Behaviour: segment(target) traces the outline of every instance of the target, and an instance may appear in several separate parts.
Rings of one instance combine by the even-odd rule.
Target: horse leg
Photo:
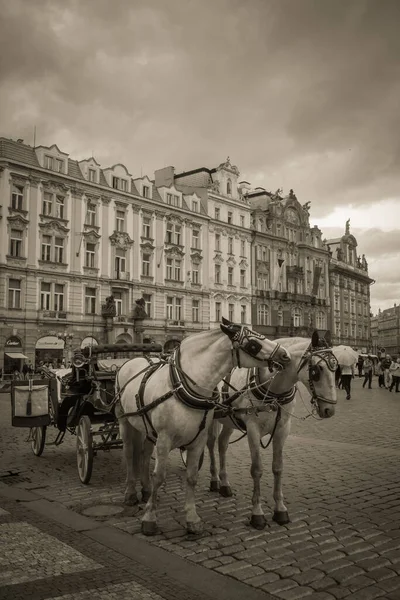
[[[260,530],[265,528],[266,524],[265,516],[261,504],[261,479],[263,471],[263,467],[261,458],[260,443],[261,436],[258,425],[254,422],[247,422],[247,435],[251,458],[251,474],[253,481],[252,512],[250,523],[253,527]]]
[[[142,519],[142,532],[146,535],[154,535],[158,532],[156,512],[158,500],[158,491],[160,487],[165,481],[168,458],[172,445],[170,437],[165,432],[161,432],[156,443],[156,457],[155,466],[152,478],[152,482],[150,496],[145,508],[144,515]]]
[[[150,497],[151,491],[150,463],[152,454],[154,449],[154,444],[146,437],[143,443],[143,447],[141,469],[142,501],[147,503]]]
[[[135,431],[128,421],[129,420],[122,418],[119,423],[120,435],[123,442],[123,455],[126,465],[126,484],[124,501],[126,505],[133,506],[138,503],[138,499],[136,491],[136,482],[139,468],[140,452],[140,447],[137,442],[137,436],[135,436]]]
[[[218,440],[219,455],[220,467],[220,488],[219,493],[224,497],[232,497],[232,490],[228,478],[226,461],[227,451],[229,444],[229,440],[234,428],[224,424],[220,433]]]
[[[216,463],[216,455],[215,450],[216,442],[220,432],[221,426],[218,421],[214,420],[211,425],[208,431],[207,442],[207,447],[209,452],[210,460],[210,472],[211,476],[210,485],[210,491],[219,491],[220,487],[220,483]]]
[[[202,529],[203,529],[201,520],[196,511],[195,496],[195,490],[198,478],[199,463],[200,457],[204,449],[206,439],[205,438],[205,434],[201,434],[193,447],[187,449],[186,488],[185,513],[186,515],[186,525],[188,533],[195,534],[201,533]]]
[[[282,482],[283,468],[283,447],[290,430],[290,419],[287,423],[283,423],[278,426],[273,439],[273,455],[272,468],[274,480],[274,485],[273,496],[275,504],[273,518],[274,521],[281,525],[286,524],[290,522],[288,512],[283,500]]]

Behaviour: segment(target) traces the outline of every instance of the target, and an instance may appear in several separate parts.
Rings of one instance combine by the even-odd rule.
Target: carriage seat
[[[110,358],[106,359],[98,359],[96,363],[95,370],[106,373],[114,373],[120,369],[124,363],[131,359],[128,358]]]

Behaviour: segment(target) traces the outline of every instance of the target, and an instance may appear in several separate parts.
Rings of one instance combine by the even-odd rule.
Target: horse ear
[[[235,331],[231,328],[233,327],[224,324],[220,324],[221,331],[225,334],[231,339],[234,337],[235,333]]]
[[[313,348],[317,348],[319,345],[319,337],[318,330],[314,330],[313,335],[312,333],[311,343]]]
[[[231,322],[229,320],[222,316],[222,320],[221,318],[223,324],[227,326],[231,325]]]

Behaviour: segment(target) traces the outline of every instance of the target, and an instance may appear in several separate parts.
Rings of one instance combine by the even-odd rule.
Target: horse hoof
[[[142,491],[142,502],[147,503],[150,498],[151,494],[151,492],[143,490]]]
[[[221,496],[226,497],[230,497],[233,495],[232,490],[230,486],[220,486],[219,492]]]
[[[220,488],[220,485],[218,481],[211,481],[210,484],[210,491],[213,492],[219,492]]]
[[[266,524],[266,519],[264,515],[252,515],[250,522],[250,525],[254,528],[258,530],[261,530],[265,528]]]
[[[284,525],[290,523],[290,519],[287,511],[274,511],[273,518],[272,516],[273,520],[274,521],[280,525]]]
[[[197,535],[202,533],[203,531],[203,525],[201,521],[197,522],[187,522],[186,525],[187,530],[188,534],[192,534]]]
[[[130,494],[126,494],[124,500],[125,505],[130,506],[134,506],[138,504],[138,498],[136,493],[128,493]]]
[[[151,536],[155,535],[160,532],[156,522],[154,521],[142,521],[141,528],[143,534],[147,536]]]

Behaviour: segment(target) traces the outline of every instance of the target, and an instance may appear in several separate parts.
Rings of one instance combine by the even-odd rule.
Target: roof
[[[70,159],[68,159],[68,175],[76,179],[78,179],[85,180],[85,179],[81,171],[78,161]]]
[[[4,158],[12,161],[12,160],[32,166],[40,168],[41,166],[37,158],[34,148],[28,145],[5,138],[0,138],[0,158]]]

